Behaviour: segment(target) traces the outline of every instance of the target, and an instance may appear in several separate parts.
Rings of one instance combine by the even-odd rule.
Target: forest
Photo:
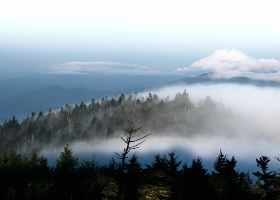
[[[144,134],[148,132],[154,135],[177,135],[190,136],[195,134],[212,132],[213,128],[217,131],[221,125],[226,126],[228,122],[233,121],[226,119],[234,117],[226,108],[207,97],[197,104],[195,104],[191,101],[188,92],[184,91],[179,93],[173,98],[160,99],[157,94],[150,94],[146,97],[142,97],[136,94],[125,96],[123,94],[116,98],[103,98],[99,100],[93,100],[87,104],[82,102],[73,106],[67,104],[58,110],[50,110],[46,113],[41,112],[37,113],[33,112],[29,117],[19,120],[14,117],[0,124],[0,148],[1,152],[6,152],[11,150],[22,153],[34,150],[39,150],[43,147],[63,146],[67,143],[69,144],[79,141],[95,141],[99,139],[114,138],[118,137],[123,133],[123,128],[127,126],[127,121],[132,118],[136,124],[144,127],[138,134]]]
[[[270,157],[262,156],[256,159],[257,169],[253,174],[257,181],[253,181],[249,173],[240,172],[236,168],[237,160],[233,156],[229,157],[220,151],[213,165],[213,171],[209,172],[204,167],[202,161],[199,157],[195,159],[190,163],[184,163],[177,158],[175,151],[164,155],[156,154],[152,163],[144,166],[139,163],[138,157],[134,154],[126,158],[123,164],[120,159],[113,159],[108,163],[104,165],[99,165],[94,159],[84,160],[80,161],[71,149],[69,145],[65,145],[64,149],[59,155],[54,167],[48,166],[48,159],[34,152],[27,156],[12,151],[8,153],[3,154],[0,159],[0,199],[22,199],[27,200],[32,199],[36,200],[45,199],[61,199],[70,200],[74,199],[121,200],[168,200],[166,199],[179,200],[229,200],[233,199],[260,200],[272,200],[280,198],[280,179],[279,172],[269,170]]]
[[[240,199],[269,200],[280,199],[280,171],[270,169],[271,158],[264,156],[256,157],[256,165],[259,169],[250,173],[241,171],[237,167],[237,161],[234,156],[228,157],[221,150],[213,164],[213,171],[203,165],[203,160],[199,156],[188,163],[183,160],[179,160],[175,150],[169,153],[155,154],[151,163],[141,163],[135,150],[142,147],[142,143],[149,139],[149,135],[167,135],[191,137],[196,134],[218,131],[222,125],[231,127],[236,116],[220,103],[214,102],[209,96],[195,103],[190,98],[188,92],[184,91],[176,94],[174,98],[160,99],[157,94],[149,94],[145,98],[137,94],[93,100],[89,103],[62,106],[58,111],[50,109],[48,113],[39,112],[20,120],[14,117],[0,124],[0,199],[65,199],[135,200],[187,200],[227,200]],[[94,159],[82,159],[70,148],[76,141],[95,141],[116,138],[122,141],[124,146],[118,148],[123,152],[115,152],[108,163],[100,164]],[[50,159],[42,153],[43,148],[60,147],[65,147],[57,156],[54,164],[50,164]]]

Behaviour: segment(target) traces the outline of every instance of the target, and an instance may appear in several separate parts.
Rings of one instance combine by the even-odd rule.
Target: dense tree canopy
[[[19,121],[14,117],[0,125],[0,199],[68,199],[84,199],[109,200],[119,199],[124,200],[138,199],[161,200],[165,199],[180,200],[188,199],[193,200],[215,200],[252,199],[257,200],[280,199],[280,177],[278,172],[268,170],[270,158],[263,156],[256,159],[259,170],[253,173],[257,180],[256,182],[252,181],[250,174],[238,171],[236,167],[237,161],[233,156],[229,158],[221,151],[214,163],[212,173],[204,168],[201,158],[194,159],[189,166],[187,162],[183,165],[174,152],[164,155],[158,154],[154,156],[154,160],[148,165],[140,164],[136,155],[128,155],[125,148],[121,161],[113,159],[106,165],[100,166],[94,159],[88,160],[79,160],[68,144],[77,141],[97,140],[101,138],[118,137],[124,130],[128,133],[130,129],[125,129],[127,121],[131,118],[143,125],[146,130],[153,134],[167,134],[174,133],[188,136],[203,131],[208,131],[222,123],[226,123],[224,116],[229,116],[226,109],[214,102],[208,97],[197,104],[190,101],[188,94],[185,91],[176,95],[174,99],[161,99],[155,94],[149,94],[147,98],[141,98],[136,95],[126,96],[122,95],[118,98],[104,98],[98,101],[93,100],[88,105],[82,102],[76,106],[64,105],[58,112],[50,109],[48,113],[32,113],[31,116]],[[36,153],[43,147],[61,146],[65,145],[64,149],[59,155],[53,168],[48,165],[48,159]],[[139,137],[131,140],[140,143],[146,136],[145,130]],[[128,138],[132,139],[132,133],[122,140],[130,144]]]
[[[99,101],[93,100],[88,105],[82,102],[73,106],[67,104],[56,111],[50,109],[48,113],[39,112],[37,115],[34,111],[29,117],[19,121],[14,117],[0,124],[0,151],[5,152],[12,150],[23,152],[50,146],[59,146],[77,141],[81,141],[96,140],[101,138],[118,137],[123,132],[123,128],[126,127],[128,118],[132,116],[140,124],[144,126],[145,131],[149,130],[149,133],[162,135],[167,134],[179,134],[187,136],[201,132],[209,132],[214,127],[219,127],[219,123],[226,123],[224,116],[227,112],[222,106],[215,103],[208,97],[197,104],[192,103],[189,98],[188,94],[185,90],[183,93],[178,93],[174,99],[167,98],[162,100],[155,94],[150,94],[145,98],[134,95],[126,96],[122,95],[118,98],[103,98]]]
[[[151,165],[143,166],[138,162],[138,158],[135,154],[130,156],[124,172],[121,165],[113,160],[106,165],[101,166],[93,160],[78,160],[78,159],[67,144],[63,151],[58,157],[54,168],[50,168],[48,161],[45,157],[41,157],[35,152],[27,156],[12,152],[5,154],[0,157],[0,199],[68,199],[117,199],[146,199],[159,200],[157,199],[183,200],[185,199],[196,200],[240,199],[255,200],[278,199],[280,193],[279,176],[276,172],[268,171],[269,157],[263,156],[257,159],[257,165],[261,169],[254,173],[258,181],[253,182],[248,174],[240,172],[235,169],[237,162],[234,157],[229,159],[226,155],[220,152],[214,164],[214,169],[211,173],[203,167],[203,163],[200,158],[194,159],[190,165],[186,163],[182,166],[181,162],[177,157],[175,151],[165,155],[155,155],[154,160]]]

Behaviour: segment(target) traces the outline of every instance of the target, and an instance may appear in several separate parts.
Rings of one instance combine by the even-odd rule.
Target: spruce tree
[[[141,166],[135,154],[129,159],[127,166],[126,183],[126,199],[129,200],[133,199],[137,199],[137,195],[138,189],[141,183],[142,177],[142,171]]]
[[[200,158],[199,158],[192,160],[192,165],[189,167],[187,167],[186,163],[183,167],[182,182],[182,188],[181,188],[184,200],[185,199],[195,200],[198,199],[204,199],[202,200],[212,199],[212,192],[210,186],[210,176],[207,172],[207,170],[203,167],[202,162]]]
[[[216,198],[219,199],[235,199],[238,192],[238,175],[239,175],[235,168],[236,166],[236,159],[233,157],[230,159],[220,151],[220,152],[214,164],[214,170],[215,170],[212,174],[214,181],[214,189],[216,194]]]
[[[276,174],[272,171],[268,171],[268,165],[270,161],[270,158],[266,156],[262,156],[256,159],[256,161],[257,165],[260,169],[261,170],[253,173],[258,179],[258,181],[257,183],[259,186],[261,190],[263,190],[262,194],[264,195],[264,199],[273,199],[273,197],[274,183]]]
[[[59,159],[57,161],[55,170],[56,176],[56,184],[57,194],[61,196],[59,197],[62,199],[72,199],[74,195],[75,187],[76,173],[77,167],[79,163],[77,157],[73,155],[73,153],[68,144],[66,144],[64,148],[64,151],[60,153]]]

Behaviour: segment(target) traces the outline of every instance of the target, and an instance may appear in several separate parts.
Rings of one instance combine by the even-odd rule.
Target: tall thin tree
[[[138,137],[136,134],[139,130],[143,128],[143,126],[142,126],[135,128],[134,121],[130,119],[128,121],[128,125],[127,127],[123,129],[125,134],[125,138],[121,136],[122,141],[125,143],[125,146],[122,153],[120,153],[114,152],[121,161],[120,166],[121,164],[121,169],[124,170],[126,166],[127,162],[128,155],[131,150],[134,150],[139,148],[141,144],[145,142],[145,138],[152,134],[146,134],[143,136]]]

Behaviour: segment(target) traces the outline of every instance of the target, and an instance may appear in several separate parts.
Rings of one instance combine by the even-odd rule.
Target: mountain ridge
[[[216,84],[231,83],[245,85],[254,85],[260,87],[280,87],[280,82],[271,80],[262,80],[252,79],[248,77],[244,76],[235,77],[227,78],[214,78],[212,77],[212,73],[205,73],[195,76],[191,77],[187,77],[179,80],[170,82],[171,85],[178,84],[178,83],[193,84]]]

